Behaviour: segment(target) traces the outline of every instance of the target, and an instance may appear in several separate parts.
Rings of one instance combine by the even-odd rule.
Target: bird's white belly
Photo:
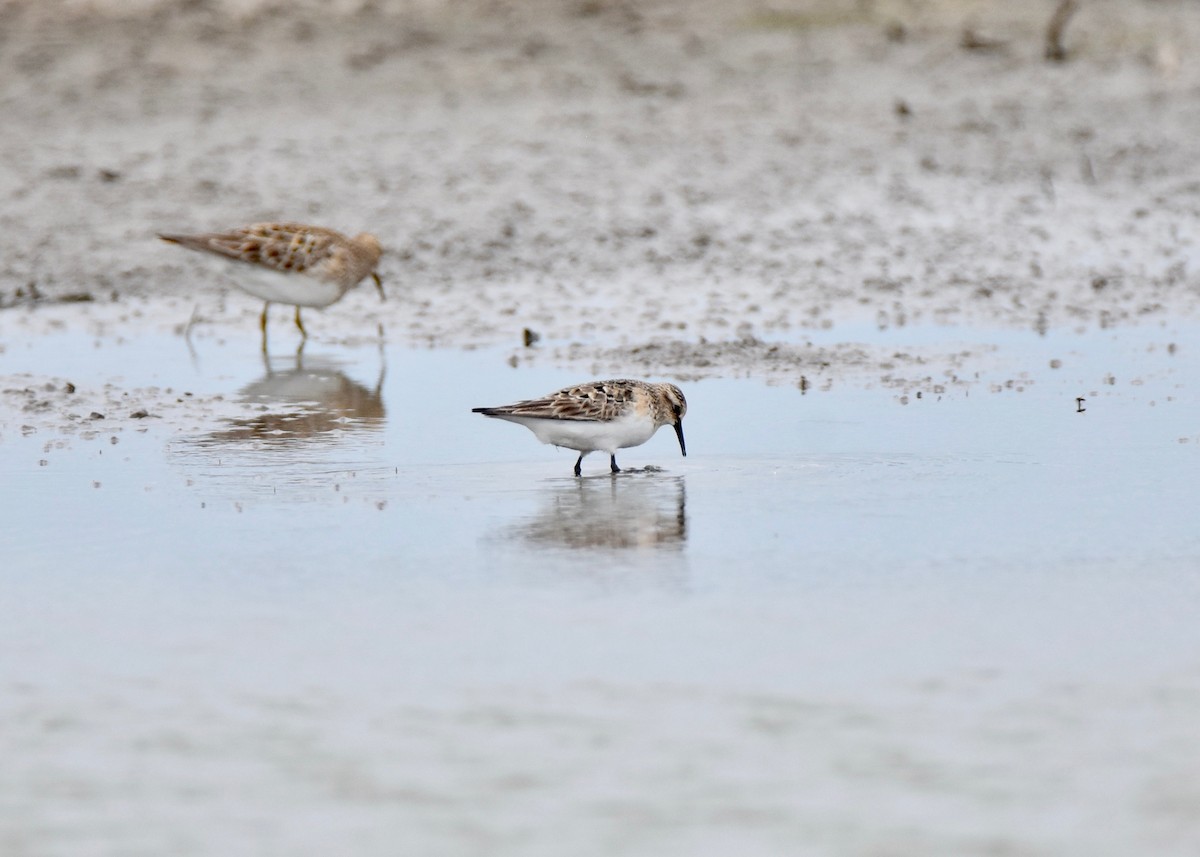
[[[651,438],[657,429],[652,420],[633,415],[606,422],[524,418],[520,422],[530,428],[541,442],[582,452],[601,451],[612,453],[619,449],[641,445]]]
[[[236,263],[226,271],[228,280],[239,289],[264,301],[306,307],[325,307],[337,301],[343,293],[335,282],[324,281],[302,274],[287,274]]]

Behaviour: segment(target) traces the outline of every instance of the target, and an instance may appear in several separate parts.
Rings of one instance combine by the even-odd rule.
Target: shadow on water
[[[576,550],[683,550],[687,537],[686,485],[683,476],[661,478],[657,471],[649,469],[573,480],[550,491],[544,498],[541,506],[531,518],[506,529],[503,536],[531,547],[555,547]]]
[[[237,394],[239,401],[260,405],[264,409],[255,416],[228,420],[227,425],[194,439],[198,446],[214,446],[252,442],[265,445],[282,446],[338,439],[347,431],[374,431],[383,429],[386,416],[382,392],[387,367],[381,363],[374,388],[369,388],[352,379],[341,370],[336,362],[326,358],[305,358],[302,352],[297,352],[279,369],[280,358],[263,357],[265,371],[262,377],[242,387]]]
[[[309,501],[327,492],[342,493],[342,483],[352,479],[378,501],[378,480],[391,471],[379,457],[386,443],[387,413],[384,401],[386,366],[381,357],[376,378],[369,386],[347,375],[339,361],[326,356],[306,356],[301,350],[294,355],[262,357],[263,375],[239,387],[233,399],[250,410],[250,415],[226,417],[203,433],[179,437],[167,445],[167,460],[187,473],[190,484],[200,487],[208,498],[243,499],[250,495],[281,494]]]

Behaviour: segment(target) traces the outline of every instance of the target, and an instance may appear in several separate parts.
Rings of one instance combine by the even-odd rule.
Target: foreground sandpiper
[[[611,472],[620,472],[615,456],[615,450],[641,445],[651,438],[661,426],[674,426],[682,454],[687,456],[681,421],[688,408],[683,393],[673,384],[621,379],[589,382],[556,391],[541,398],[517,402],[508,406],[474,408],[472,412],[521,424],[532,431],[541,442],[575,450],[580,453],[574,467],[575,476],[580,476],[583,457],[591,452],[601,451],[609,453]]]
[[[233,282],[246,293],[266,301],[259,321],[265,349],[268,308],[272,302],[296,306],[295,322],[305,340],[308,336],[300,316],[301,307],[321,308],[333,304],[368,275],[373,276],[382,300],[384,296],[381,280],[375,272],[382,253],[381,245],[375,236],[366,233],[350,238],[330,229],[296,223],[272,223],[253,224],[226,232],[184,235],[178,234],[159,234],[162,240],[239,263]]]

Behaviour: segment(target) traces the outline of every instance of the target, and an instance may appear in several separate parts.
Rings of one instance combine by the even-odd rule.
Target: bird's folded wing
[[[336,242],[331,234],[308,227],[296,227],[290,224],[257,224],[228,232],[193,235],[164,235],[163,238],[191,249],[210,252],[218,255],[284,272],[302,273],[315,267],[330,257],[336,247]]]

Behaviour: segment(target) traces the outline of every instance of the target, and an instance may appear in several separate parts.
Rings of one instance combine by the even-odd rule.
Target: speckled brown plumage
[[[331,229],[295,223],[257,223],[225,232],[188,235],[160,234],[162,239],[194,250],[213,253],[230,259],[287,274],[301,274],[336,283],[345,291],[374,271],[382,252],[378,240],[366,233],[350,238]]]
[[[611,455],[611,472],[618,473],[614,450],[639,445],[647,441],[660,426],[673,425],[678,436],[681,452],[686,455],[682,426],[687,407],[683,394],[676,385],[627,379],[588,382],[565,388],[536,399],[524,400],[506,406],[474,408],[473,412],[521,424],[530,429],[543,442],[580,451],[574,474],[580,476],[582,458],[591,451],[606,451]]]
[[[267,311],[272,302],[296,306],[296,326],[306,335],[300,316],[300,307],[325,307],[335,302],[368,275],[373,277],[382,297],[382,284],[375,270],[382,254],[381,244],[367,232],[351,238],[328,228],[296,223],[268,223],[253,224],[224,232],[192,234],[159,234],[160,239],[197,251],[213,255],[238,265],[237,273],[231,278],[235,286],[266,302],[259,322],[265,336]]]

